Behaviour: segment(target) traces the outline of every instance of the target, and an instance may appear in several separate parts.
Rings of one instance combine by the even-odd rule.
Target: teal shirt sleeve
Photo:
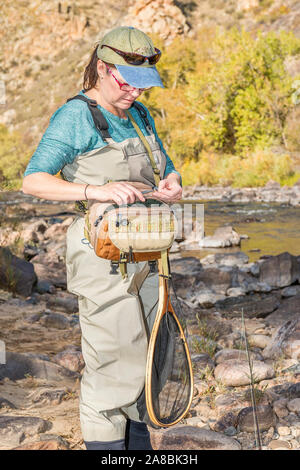
[[[165,154],[166,158],[166,167],[164,175],[164,177],[171,173],[175,173],[179,175],[180,177],[180,184],[182,187],[182,178],[179,172],[176,170],[174,165],[164,148],[162,142],[159,137],[157,133],[154,120],[150,114],[148,110],[143,103],[139,102],[144,108],[147,113],[149,121],[154,132],[156,140],[157,140],[160,146],[163,153]]]
[[[38,172],[45,172],[55,176],[65,165],[72,162],[78,154],[84,153],[87,149],[100,147],[105,145],[100,136],[91,130],[94,125],[89,111],[85,103],[74,99],[72,102],[67,103],[62,106],[54,113],[50,119],[49,125],[44,134],[36,150],[30,160],[25,171],[24,176]]]

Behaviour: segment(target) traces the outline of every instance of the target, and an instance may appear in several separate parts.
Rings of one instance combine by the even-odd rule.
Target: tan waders
[[[82,349],[85,365],[81,383],[80,402],[80,418],[84,441],[91,443],[106,442],[109,448],[123,448],[127,417],[135,422],[140,422],[136,406],[136,402],[144,387],[147,350],[149,333],[157,309],[158,293],[158,273],[150,273],[147,261],[128,265],[128,280],[123,280],[121,274],[114,275],[110,274],[110,261],[97,257],[84,238],[84,217],[77,217],[68,229],[67,238],[67,270],[68,290],[78,295],[79,302],[80,322],[82,333]],[[144,147],[138,137],[129,139],[119,144],[107,138],[108,145],[77,157],[73,163],[66,165],[62,171],[65,179],[77,183],[104,184],[109,181],[139,181],[154,184],[152,167]],[[161,151],[153,133],[147,137],[162,178],[166,163],[165,154]]]

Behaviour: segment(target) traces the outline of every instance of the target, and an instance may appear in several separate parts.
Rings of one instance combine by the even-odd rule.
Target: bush
[[[0,186],[1,190],[21,189],[23,174],[30,156],[28,149],[23,144],[19,135],[15,132],[11,133],[5,126],[0,124]]]
[[[281,181],[293,178],[292,163],[287,155],[273,156],[271,150],[274,145],[289,149],[287,139],[298,142],[294,129],[287,130],[288,118],[294,107],[291,97],[294,92],[293,83],[298,77],[291,78],[286,71],[284,64],[287,57],[300,54],[300,40],[291,33],[281,32],[258,33],[256,39],[248,32],[233,29],[225,32],[211,30],[201,31],[196,39],[187,39],[177,38],[166,50],[163,44],[158,44],[164,53],[158,65],[166,89],[155,88],[150,93],[146,93],[142,99],[155,117],[157,128],[168,153],[179,170],[181,170],[186,184],[192,181],[207,184],[213,184],[225,181],[239,185],[241,181],[248,185],[264,184],[268,179],[265,174],[272,175],[272,180]],[[261,162],[264,172],[255,175],[253,171],[261,171]],[[241,171],[247,172],[241,177]],[[237,170],[239,177],[234,174]]]

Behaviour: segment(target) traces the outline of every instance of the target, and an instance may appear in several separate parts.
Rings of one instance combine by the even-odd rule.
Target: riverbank
[[[287,252],[269,256],[266,248],[254,262],[239,246],[214,250],[200,258],[192,255],[179,243],[178,249],[170,255],[172,276],[187,330],[195,377],[192,407],[185,419],[170,429],[158,430],[150,429],[154,449],[195,449],[246,450],[255,448],[255,439],[249,388],[249,371],[242,332],[241,314],[243,310],[253,363],[256,394],[263,449],[300,449],[300,390],[299,383],[300,365],[300,253],[291,254]],[[84,448],[79,424],[79,387],[84,364],[80,346],[81,337],[77,298],[66,291],[65,240],[66,232],[75,215],[73,203],[65,204],[39,200],[16,193],[3,196],[0,206],[1,224],[0,303],[0,339],[6,350],[6,363],[0,366],[0,449],[66,449],[79,450]]]
[[[207,201],[212,200],[216,200],[226,202],[236,202],[238,203],[261,202],[287,204],[294,206],[300,206],[300,180],[292,186],[282,186],[278,183],[274,181],[269,181],[264,187],[248,188],[233,188],[230,186],[225,187],[221,186],[214,186],[212,187],[196,185],[184,187],[183,197],[187,198],[200,199]]]

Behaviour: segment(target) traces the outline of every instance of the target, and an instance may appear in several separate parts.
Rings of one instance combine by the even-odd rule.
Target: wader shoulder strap
[[[68,102],[74,99],[78,99],[87,103],[93,119],[96,128],[99,133],[105,142],[107,138],[111,138],[108,130],[108,124],[103,114],[99,108],[97,107],[97,103],[95,100],[89,99],[85,97],[82,95],[77,95],[73,97],[68,99],[67,102]]]
[[[129,110],[125,110],[125,112],[128,116],[132,123],[136,131],[144,145],[146,149],[149,156],[152,168],[154,174],[154,178],[156,186],[158,187],[160,180],[160,172],[156,164],[151,148],[147,140],[140,129]]]
[[[138,102],[134,102],[133,105],[133,107],[135,107],[139,113],[145,124],[146,128],[149,133],[153,132],[152,126],[151,125],[149,121],[147,113],[143,106],[139,103]]]

